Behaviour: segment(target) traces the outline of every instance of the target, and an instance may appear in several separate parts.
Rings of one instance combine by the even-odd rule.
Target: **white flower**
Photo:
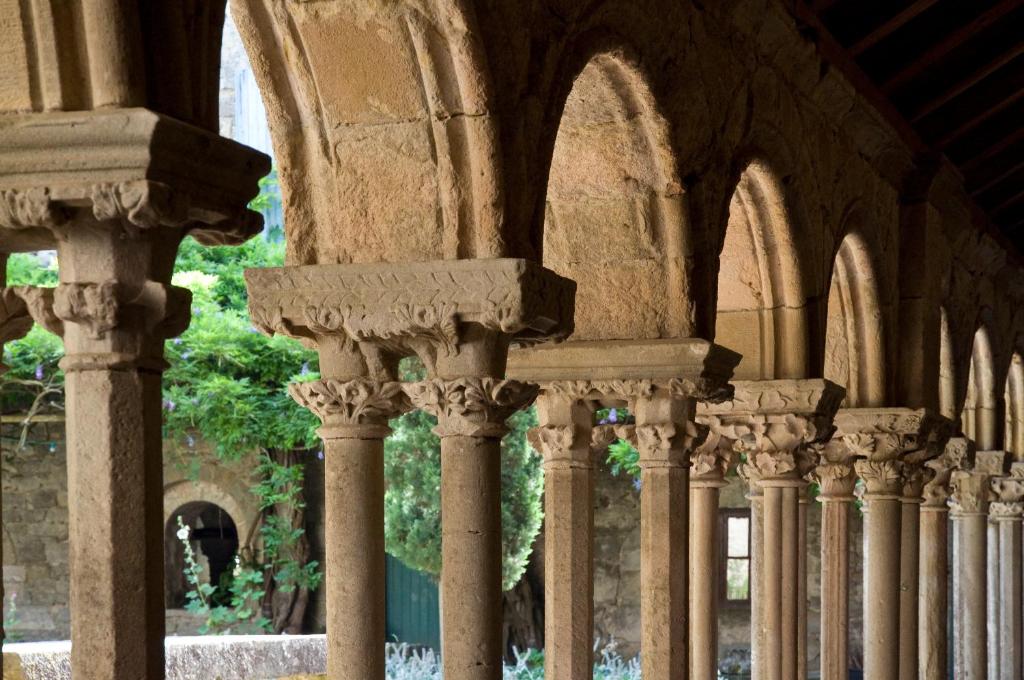
[[[182,527],[177,531],[176,535],[179,540],[183,541],[188,539],[190,535],[190,529],[187,525]]]

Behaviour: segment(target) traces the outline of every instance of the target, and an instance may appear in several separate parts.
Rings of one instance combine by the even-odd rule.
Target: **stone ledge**
[[[326,639],[324,635],[295,636],[224,636],[166,637],[166,680],[301,680],[323,676],[326,671]],[[3,680],[70,680],[70,641],[7,644],[3,646]]]

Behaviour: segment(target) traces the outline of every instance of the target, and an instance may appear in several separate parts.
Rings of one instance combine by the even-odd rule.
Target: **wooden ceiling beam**
[[[1006,65],[1024,53],[1024,34],[1021,39],[1008,51],[1001,53],[994,59],[974,71],[964,78],[954,83],[939,94],[926,101],[912,116],[911,121],[915,123],[940,108],[959,95],[975,86]]]
[[[933,6],[939,0],[916,0],[912,4],[853,44],[849,49],[851,54],[855,57],[866,51],[891,34]]]
[[[994,216],[1016,205],[1022,204],[1022,200],[1024,200],[1024,188],[1013,195],[1004,200],[989,210],[989,213]]]
[[[970,196],[974,197],[978,196],[996,186],[1003,181],[1024,169],[1024,159],[1019,162],[1015,163],[1004,171],[986,181],[982,184],[970,190]]]
[[[1018,142],[1024,140],[1024,126],[994,143],[988,147],[981,150],[975,155],[965,159],[961,164],[962,169],[973,167],[982,162],[989,159]]]
[[[940,137],[934,145],[943,150],[956,140],[988,119],[1020,100],[1024,98],[1024,89],[1018,89],[994,105],[983,108],[982,110]]]
[[[888,78],[881,86],[883,92],[891,94],[927,68],[934,65],[944,56],[1001,19],[1008,13],[1020,6],[1019,0],[1002,0],[972,21],[946,36],[943,40],[929,49]]]

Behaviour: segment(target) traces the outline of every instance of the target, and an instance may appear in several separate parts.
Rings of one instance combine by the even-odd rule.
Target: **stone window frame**
[[[718,520],[719,524],[719,554],[718,567],[719,599],[720,607],[731,609],[744,609],[750,607],[750,586],[753,576],[751,568],[752,554],[752,516],[750,508],[735,507],[719,508]],[[728,522],[730,518],[740,518],[748,520],[748,541],[746,558],[748,567],[748,597],[744,599],[728,599],[727,594],[727,572],[729,556],[728,545]],[[744,559],[741,557],[733,557],[733,559]]]

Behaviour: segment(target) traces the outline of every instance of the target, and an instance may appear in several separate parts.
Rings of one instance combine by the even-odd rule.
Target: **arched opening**
[[[742,354],[743,358],[734,374],[737,379],[747,380],[806,377],[808,356],[806,311],[802,294],[801,278],[792,236],[791,215],[783,199],[783,192],[776,177],[764,163],[755,160],[743,172],[730,203],[728,224],[719,263],[716,328],[715,341]]]
[[[878,284],[875,268],[865,243],[858,235],[850,234],[842,242],[835,258],[828,299],[824,371],[824,377],[846,387],[847,392],[844,405],[848,407],[867,407],[883,405],[885,400],[885,374],[883,320],[879,303]]]
[[[1013,454],[1013,459],[1017,461],[1024,460],[1024,359],[1019,352],[1013,352],[1006,383],[1005,396],[1005,410],[1006,414],[1005,431],[1005,448]]]
[[[984,326],[976,331],[973,342],[966,393],[961,419],[963,433],[974,441],[979,451],[994,450],[1000,448],[1000,431],[1005,415],[997,405],[998,399],[994,377],[992,348],[988,331]]]
[[[544,265],[578,282],[574,339],[588,340],[672,337],[678,335],[684,308],[681,257],[672,255],[680,250],[682,212],[679,185],[674,178],[665,125],[639,72],[616,55],[602,54],[591,59],[577,77],[566,100],[553,150],[546,197],[542,250]]]
[[[184,608],[190,586],[186,577],[186,561],[185,540],[191,547],[195,561],[201,569],[200,582],[218,585],[223,577],[231,574],[239,545],[239,538],[235,522],[223,508],[212,503],[196,500],[180,506],[172,512],[165,525],[165,606],[169,609]],[[189,531],[183,531],[178,519]]]

